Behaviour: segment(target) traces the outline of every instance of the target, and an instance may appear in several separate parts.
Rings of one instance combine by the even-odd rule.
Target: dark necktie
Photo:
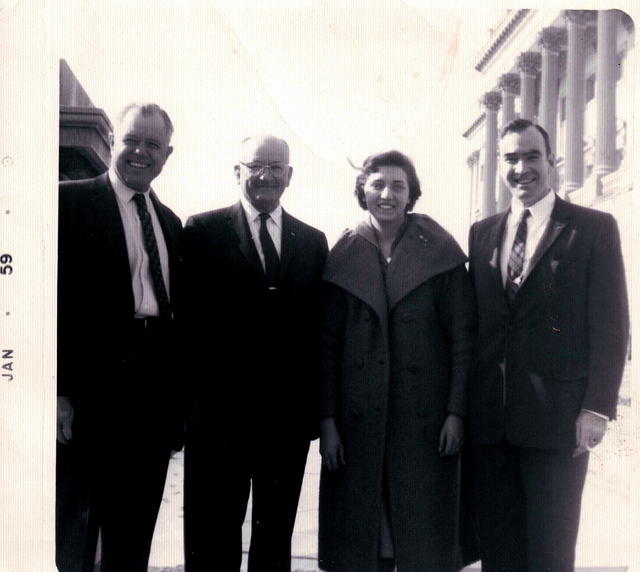
[[[279,283],[280,266],[280,262],[278,254],[272,239],[267,228],[267,221],[271,216],[267,213],[260,213],[260,222],[259,237],[265,261],[265,277],[266,285],[271,289],[275,289]]]
[[[171,318],[171,313],[170,305],[162,274],[162,270],[160,260],[157,243],[150,214],[147,208],[144,194],[136,192],[133,197],[141,223],[145,249],[149,258],[149,268],[151,275],[153,287],[160,313],[160,317],[165,318]]]
[[[513,300],[520,286],[521,282],[524,262],[527,233],[527,219],[530,214],[529,210],[525,209],[522,214],[517,229],[516,234],[509,258],[507,272],[507,278],[505,286],[507,296],[510,302]]]

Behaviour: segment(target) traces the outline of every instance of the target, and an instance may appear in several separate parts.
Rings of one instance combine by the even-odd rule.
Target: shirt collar
[[[241,196],[240,200],[246,216],[248,221],[255,222],[259,218],[260,212],[243,196]],[[269,213],[269,215],[277,227],[281,229],[282,223],[282,214],[283,210],[281,205],[279,204],[274,210]]]
[[[127,186],[120,178],[117,174],[114,168],[110,168],[108,172],[109,181],[117,196],[124,204],[128,204],[132,200],[134,195],[139,192]],[[148,203],[147,197],[149,197],[150,191],[142,193],[145,197],[145,201]]]
[[[544,197],[529,207],[526,207],[529,211],[532,218],[537,221],[543,221],[549,219],[555,203],[556,193],[551,189]],[[514,224],[520,220],[521,215],[525,208],[519,201],[512,200],[511,205],[511,215],[512,213],[511,223]]]

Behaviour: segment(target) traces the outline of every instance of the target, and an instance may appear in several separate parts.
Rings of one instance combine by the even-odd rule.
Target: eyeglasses
[[[268,170],[275,176],[281,176],[285,171],[286,166],[281,163],[265,164],[257,162],[248,164],[240,161],[240,164],[246,167],[250,171],[252,175],[257,175],[259,176],[263,174]]]

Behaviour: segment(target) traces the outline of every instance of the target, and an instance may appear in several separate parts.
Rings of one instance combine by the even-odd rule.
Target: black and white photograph
[[[638,282],[634,244],[638,244],[636,116],[638,71],[633,3],[524,7],[503,4],[477,5],[461,0],[438,6],[424,0],[184,0],[0,0],[0,390],[3,466],[0,472],[0,570],[85,572],[625,572],[639,566],[637,366],[632,358]]]

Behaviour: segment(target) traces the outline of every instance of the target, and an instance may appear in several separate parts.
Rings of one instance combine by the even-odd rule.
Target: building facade
[[[110,153],[109,134],[112,130],[111,122],[103,110],[95,107],[91,100],[75,76],[65,60],[60,60],[59,77],[60,84],[59,97],[60,112],[59,123],[59,180],[74,180],[94,177],[106,171],[110,162]]]

